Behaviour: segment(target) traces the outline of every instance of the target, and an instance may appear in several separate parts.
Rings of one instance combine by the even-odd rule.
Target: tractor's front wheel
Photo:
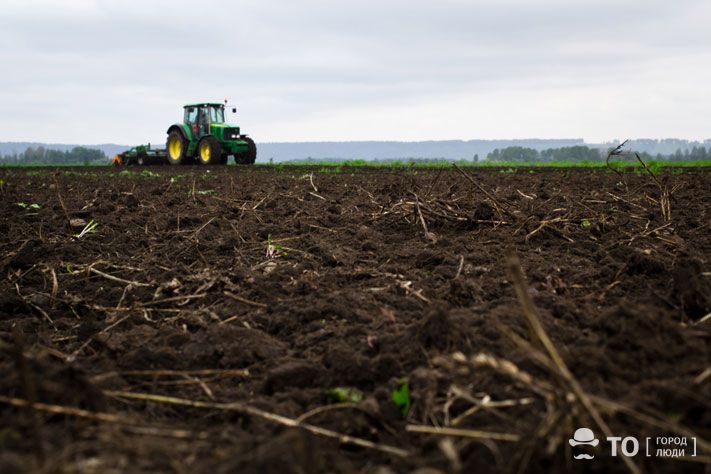
[[[209,165],[220,164],[222,155],[222,149],[218,140],[212,136],[206,136],[198,144],[198,164]]]
[[[256,160],[257,150],[255,142],[249,137],[243,137],[242,140],[246,141],[248,145],[248,149],[245,153],[237,154],[234,157],[236,164],[254,164]]]
[[[187,144],[180,132],[175,130],[169,133],[166,146],[168,163],[172,165],[178,165],[184,163],[186,160]]]

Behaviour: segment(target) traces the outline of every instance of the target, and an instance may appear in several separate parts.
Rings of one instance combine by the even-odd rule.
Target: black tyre
[[[246,141],[248,145],[248,150],[244,153],[234,155],[236,165],[237,164],[254,164],[256,160],[257,154],[257,150],[255,142],[251,138],[247,137],[243,137],[242,140]]]
[[[206,136],[199,142],[197,152],[197,163],[204,165],[211,165],[220,164],[222,155],[222,149],[217,139],[212,136]]]
[[[181,133],[174,129],[168,136],[166,146],[166,151],[168,164],[175,165],[186,163],[187,144]]]

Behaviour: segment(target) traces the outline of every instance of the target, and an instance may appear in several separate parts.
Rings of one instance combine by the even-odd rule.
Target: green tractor
[[[198,103],[184,106],[184,118],[182,123],[173,124],[167,131],[166,149],[151,148],[151,145],[140,145],[115,156],[113,162],[117,165],[143,165],[168,163],[173,165],[198,163],[204,165],[227,164],[230,155],[234,157],[236,164],[252,164],[256,161],[257,150],[254,141],[246,135],[240,134],[240,126],[225,124],[225,105],[221,103]],[[232,112],[237,112],[233,107]]]
[[[184,118],[182,123],[172,125],[167,131],[168,135],[166,148],[167,162],[173,165],[192,163],[196,162],[200,164],[226,164],[230,155],[234,157],[236,164],[253,164],[256,159],[257,150],[254,141],[246,135],[241,135],[239,126],[226,124],[224,119],[225,105],[220,103],[201,103],[184,106]]]

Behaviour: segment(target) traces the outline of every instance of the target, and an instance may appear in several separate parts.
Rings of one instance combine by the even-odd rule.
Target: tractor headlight
[[[240,138],[240,132],[239,128],[227,128],[226,130],[225,128],[224,136],[226,140],[236,140]]]

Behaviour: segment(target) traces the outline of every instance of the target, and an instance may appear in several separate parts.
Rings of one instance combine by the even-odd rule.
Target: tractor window
[[[193,107],[190,107],[185,109],[185,117],[184,122],[187,123],[192,124],[196,123],[197,119],[197,108]]]
[[[210,122],[213,123],[224,123],[224,112],[223,108],[219,107],[213,107],[215,106],[211,107],[210,108]]]

